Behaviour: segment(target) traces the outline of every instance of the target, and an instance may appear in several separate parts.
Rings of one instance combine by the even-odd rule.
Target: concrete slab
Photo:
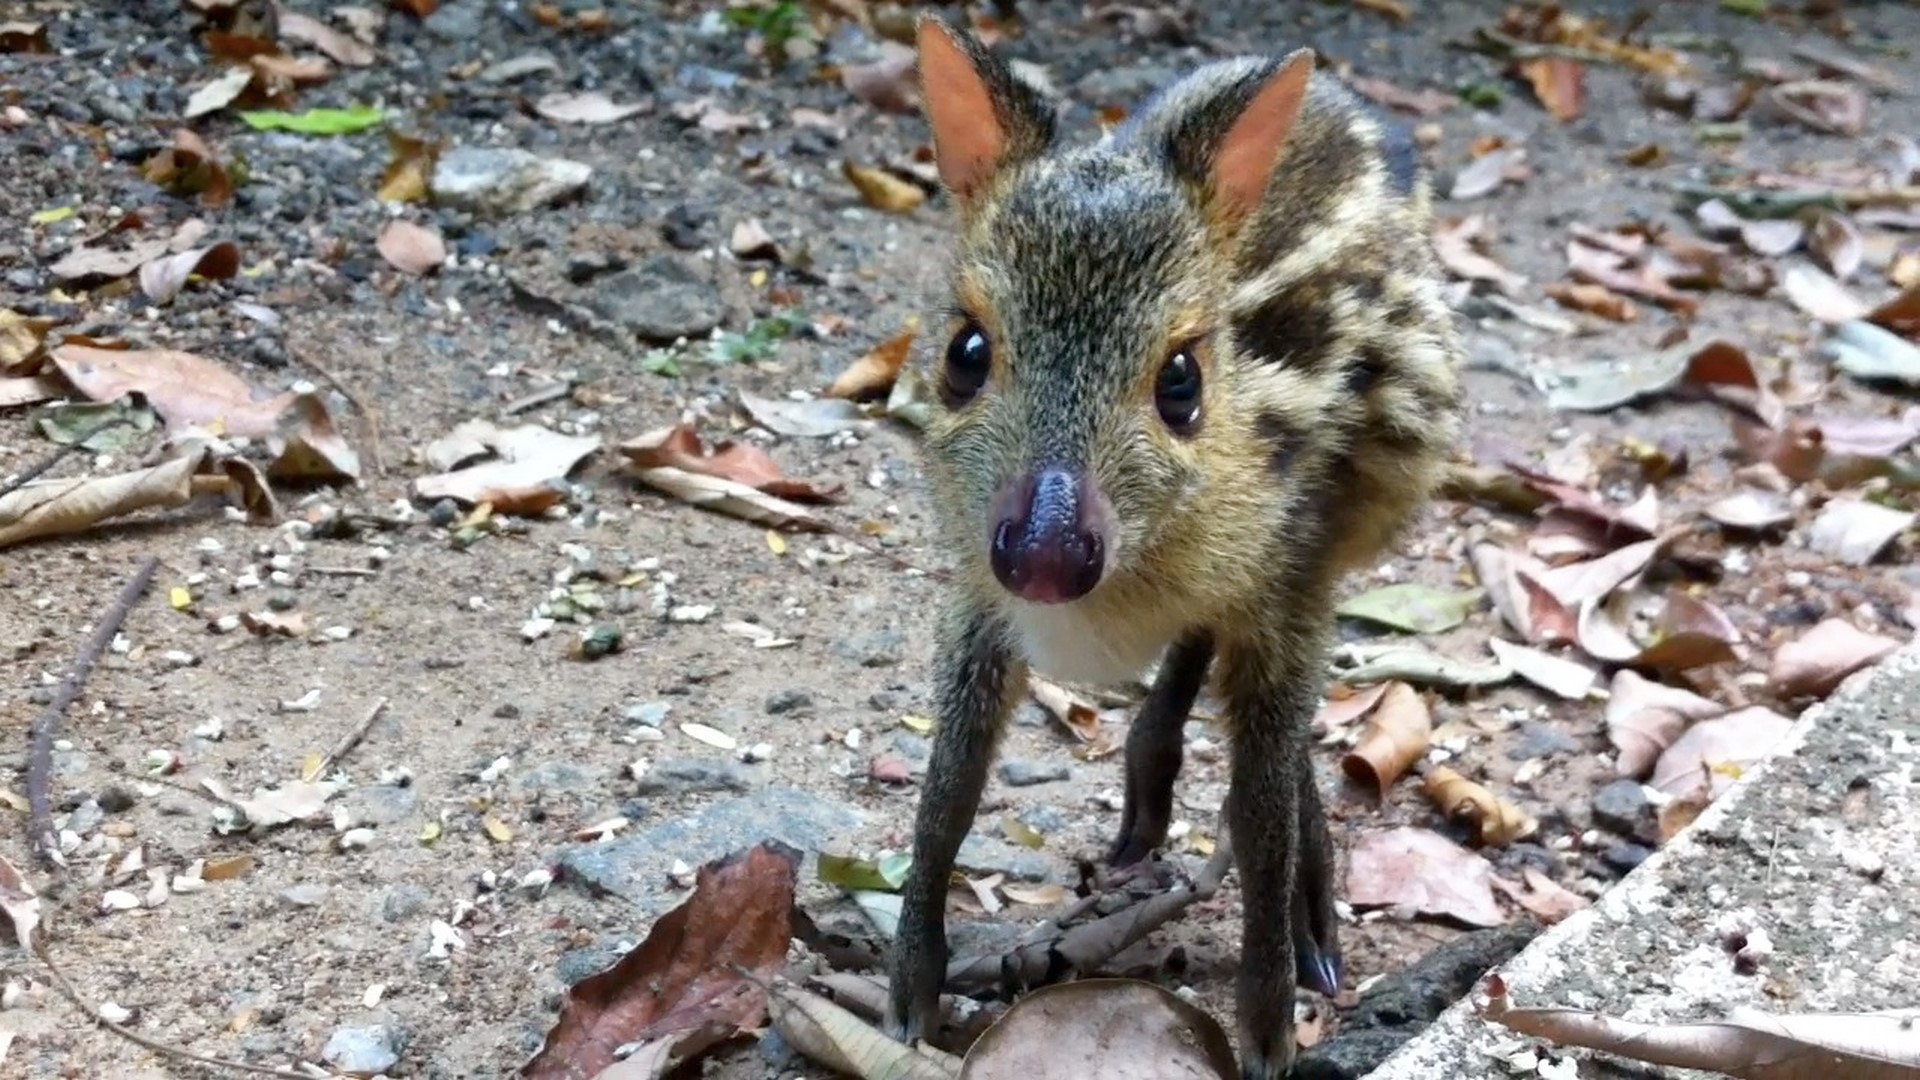
[[[1515,1006],[1574,1006],[1650,1023],[1714,1020],[1736,1005],[1778,1012],[1869,1011],[1920,1006],[1920,696],[1920,641],[1846,682],[1826,703],[1807,709],[1771,758],[1749,772],[1687,828],[1589,908],[1537,937],[1500,970]],[[1513,1050],[1545,1046],[1477,1017],[1470,994],[1368,1076],[1368,1080],[1490,1080],[1525,1075],[1502,1059]],[[1582,1078],[1622,1075],[1575,1050],[1555,1053],[1555,1059],[1573,1059]],[[1773,948],[1754,965],[1736,959],[1732,946],[1763,934]],[[1711,1074],[1670,1069],[1645,1075],[1697,1077]]]

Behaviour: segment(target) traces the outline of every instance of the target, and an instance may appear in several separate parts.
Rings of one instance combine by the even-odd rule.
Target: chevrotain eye
[[[1160,370],[1156,387],[1156,403],[1160,417],[1167,426],[1177,431],[1191,428],[1199,418],[1201,391],[1201,368],[1188,349],[1181,349],[1171,355]]]
[[[990,372],[992,352],[990,344],[985,334],[977,324],[969,322],[958,331],[949,344],[946,355],[944,385],[949,402],[957,405],[971,399],[984,385]]]

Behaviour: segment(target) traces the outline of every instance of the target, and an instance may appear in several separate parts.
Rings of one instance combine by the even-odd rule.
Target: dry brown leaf
[[[1790,119],[1818,132],[1848,136],[1859,135],[1866,122],[1867,96],[1861,88],[1847,83],[1816,79],[1794,81],[1768,87],[1760,91],[1756,99],[1764,112],[1776,118]]]
[[[275,432],[266,440],[273,457],[266,473],[277,480],[303,482],[355,482],[360,476],[360,458],[340,434],[324,401],[315,393],[303,393],[294,397],[281,414]]]
[[[84,246],[76,247],[54,263],[50,270],[55,277],[66,282],[82,282],[99,278],[118,278],[131,274],[147,263],[166,255],[169,249],[167,240],[151,239],[136,242],[132,247],[121,251],[112,251]]]
[[[1239,1075],[1226,1033],[1211,1015],[1157,984],[1139,980],[1095,978],[1054,984],[1023,996],[970,1047],[955,1080],[1031,1080],[1035,1077],[1124,1077],[1135,1080],[1232,1080]]]
[[[22,376],[18,377],[0,377],[0,409],[36,404],[62,397],[66,392],[66,387],[61,381],[49,376]]]
[[[1382,699],[1369,715],[1367,725],[1354,749],[1342,758],[1341,767],[1350,779],[1381,795],[1428,751],[1432,730],[1430,713],[1425,701],[1417,690],[1403,682],[1390,683]]]
[[[298,612],[279,612],[268,610],[256,612],[242,612],[240,618],[244,627],[252,633],[263,637],[276,636],[295,638],[305,637],[308,632],[308,625],[305,614]]]
[[[880,59],[868,64],[843,66],[840,70],[842,85],[857,99],[884,111],[905,114],[917,112],[920,100],[915,50],[893,42],[884,40],[880,46]]]
[[[1581,311],[1617,322],[1631,322],[1637,319],[1637,309],[1631,300],[1601,285],[1593,283],[1555,283],[1544,286],[1546,294],[1564,307]]]
[[[1535,867],[1523,866],[1522,871],[1524,888],[1496,875],[1492,886],[1534,916],[1544,925],[1550,926],[1589,906],[1590,901],[1558,884]]]
[[[1692,723],[1726,713],[1726,707],[1690,692],[1648,680],[1634,671],[1624,669],[1614,674],[1604,715],[1609,738],[1618,753],[1617,770],[1620,776],[1638,778],[1646,776],[1662,755]]]
[[[30,375],[40,369],[46,336],[55,324],[55,320],[29,317],[8,308],[0,308],[0,375]]]
[[[809,1059],[849,1076],[860,1077],[886,1077],[890,1080],[952,1080],[959,1062],[925,1044],[909,1047],[890,1039],[849,1010],[821,996],[778,981],[766,988],[768,1018],[787,1044]]]
[[[1363,834],[1351,848],[1345,899],[1355,907],[1384,907],[1406,909],[1412,913],[1449,917],[1471,926],[1491,927],[1508,921],[1492,894],[1493,869],[1484,857],[1428,830],[1402,827]]]
[[[340,64],[353,67],[371,66],[377,58],[375,50],[365,43],[349,35],[333,29],[322,22],[299,12],[284,9],[279,12],[278,27],[281,38],[313,46]]]
[[[1697,312],[1699,302],[1697,298],[1678,291],[1657,269],[1646,263],[1642,244],[1633,244],[1626,250],[1612,241],[1621,235],[1598,233],[1591,230],[1577,230],[1565,249],[1570,271],[1577,280],[1603,286],[1617,293],[1645,299],[1688,318]]]
[[[1737,659],[1732,647],[1741,641],[1737,631],[1721,610],[1682,591],[1670,592],[1656,617],[1643,629],[1637,611],[1644,606],[1642,596],[1636,589],[1623,589],[1602,599],[1590,600],[1581,609],[1578,644],[1584,652],[1603,663],[1677,672]]]
[[[142,394],[167,425],[170,433],[197,426],[222,435],[264,438],[276,433],[280,416],[296,396],[290,391],[266,397],[235,375],[202,356],[174,350],[116,350],[77,345],[61,345],[50,352],[57,369],[90,401],[113,401],[132,391]]]
[[[618,103],[602,91],[552,92],[543,96],[534,103],[534,110],[543,117],[559,122],[585,124],[605,124],[625,119],[646,111],[650,106],[650,102]]]
[[[1758,532],[1774,529],[1793,521],[1793,510],[1790,500],[1783,494],[1752,488],[1748,488],[1723,497],[1703,508],[1703,513],[1716,523],[1729,528]]]
[[[440,267],[448,256],[444,241],[436,231],[411,222],[397,219],[388,222],[376,239],[376,247],[386,261],[403,272],[412,275],[424,275]]]
[[[1404,23],[1411,19],[1412,13],[1406,0],[1353,0],[1354,7],[1385,16],[1397,22]]]
[[[1809,528],[1808,547],[1812,551],[1838,558],[1850,565],[1864,566],[1874,561],[1893,539],[1915,524],[1916,513],[1898,510],[1861,499],[1835,499],[1824,506]]]
[[[1584,67],[1578,61],[1560,56],[1545,56],[1523,61],[1519,64],[1520,73],[1528,81],[1541,103],[1554,118],[1564,123],[1578,118],[1582,112]]]
[[[862,401],[886,396],[910,356],[918,326],[911,326],[905,331],[879,344],[856,360],[837,377],[825,392],[825,396]]]
[[[244,92],[255,77],[255,70],[249,66],[233,66],[218,77],[194,91],[190,96],[182,112],[183,118],[190,119],[216,111],[234,102]]]
[[[1867,317],[1869,321],[1887,330],[1911,338],[1920,338],[1920,284],[1905,286],[1904,291],[1875,308]]]
[[[44,23],[20,20],[0,21],[0,53],[22,53],[45,54],[52,52],[52,46]]]
[[[1408,91],[1384,79],[1369,77],[1354,76],[1347,80],[1354,90],[1378,104],[1407,112],[1420,117],[1431,117],[1450,110],[1459,104],[1459,96],[1428,87],[1417,91]]]
[[[602,446],[598,436],[566,436],[535,424],[503,429],[485,420],[469,420],[455,428],[488,456],[483,460],[417,479],[414,484],[415,495],[428,501],[449,498],[468,505],[490,504],[498,513],[528,515],[541,513],[559,503],[564,496],[564,480],[582,460]]]
[[[207,881],[236,880],[248,874],[255,864],[255,858],[250,855],[241,855],[232,857],[208,860],[202,868],[201,879]]]
[[[1524,680],[1566,700],[1584,700],[1592,694],[1599,673],[1579,662],[1550,654],[1542,650],[1493,638],[1487,644],[1498,660],[1509,667]]]
[[[903,214],[911,212],[925,202],[926,193],[919,185],[896,176],[883,169],[859,165],[850,160],[842,163],[842,173],[855,187],[867,205],[885,212]]]
[[[1806,696],[1825,697],[1850,675],[1876,662],[1899,648],[1900,642],[1891,638],[1861,631],[1842,618],[1825,619],[1800,637],[1781,646],[1775,653],[1768,675],[1768,689],[1782,699]]]
[[[667,466],[646,468],[630,467],[631,474],[641,482],[691,505],[776,529],[821,532],[831,531],[831,525],[807,506],[767,494],[745,484],[709,475]]]
[[[1793,722],[1766,708],[1754,706],[1695,723],[1661,755],[1648,784],[1674,798],[1717,798],[1750,766],[1766,758],[1774,745],[1790,730]]]
[[[13,931],[16,945],[24,951],[31,952],[38,948],[34,937],[41,920],[41,902],[32,884],[12,862],[0,855],[0,912],[4,912]]]
[[[159,508],[168,509],[186,505],[194,496],[194,475],[205,455],[180,456],[148,468],[107,476],[70,478],[32,482],[0,498],[0,548],[39,537],[80,533],[103,521],[142,509]]]
[[[302,57],[274,54],[260,54],[250,58],[249,62],[267,82],[267,93],[271,95],[276,82],[296,86],[318,84],[332,78],[333,66],[329,61],[320,57]]]
[[[1422,785],[1423,792],[1449,821],[1464,821],[1471,827],[1475,844],[1486,846],[1502,846],[1527,837],[1538,831],[1538,822],[1517,806],[1499,798],[1486,788],[1453,769],[1445,766],[1436,766],[1427,772]]]
[[[768,452],[748,443],[728,442],[717,444],[710,452],[690,425],[680,424],[648,432],[622,443],[618,448],[632,469],[645,469],[664,466],[723,479],[784,499],[806,503],[830,503],[842,500],[841,488],[820,489],[807,482],[788,478]]]
[[[1510,179],[1510,171],[1518,168],[1525,161],[1525,151],[1514,146],[1494,150],[1475,159],[1465,166],[1456,174],[1449,194],[1450,198],[1463,201],[1479,198],[1493,193]]]
[[[185,251],[149,262],[140,268],[140,282],[142,290],[153,303],[162,304],[169,302],[185,285],[191,277],[197,276],[206,280],[227,280],[236,275],[240,267],[240,253],[236,245],[228,240],[214,244]]]
[[[784,965],[792,933],[791,919],[799,852],[772,841],[700,867],[692,897],[654,922],[644,941],[605,970],[580,981],[569,990],[559,1016],[540,1051],[518,1073],[529,1080],[571,1080],[602,1075],[620,1059],[622,1046],[636,1046],[632,1058],[651,1059],[656,1067],[628,1074],[652,1079],[714,1045],[763,1025],[767,1004],[761,985]]]
[[[1796,265],[1789,268],[1781,280],[1780,287],[1790,302],[1808,316],[1825,323],[1842,323],[1867,317],[1871,310],[1830,275],[1811,266]]]
[[[408,136],[389,129],[387,135],[391,158],[383,173],[381,185],[375,196],[381,201],[396,202],[423,201],[429,196],[430,180],[441,147],[440,143]]]
[[[1523,554],[1507,550],[1491,543],[1479,543],[1470,550],[1470,557],[1477,579],[1487,591],[1490,603],[1506,623],[1528,643],[1541,644],[1573,641],[1577,633],[1577,605],[1570,607],[1556,596],[1542,581],[1548,567]]]
[[[1809,233],[1808,244],[1813,254],[1837,280],[1844,282],[1858,270],[1865,258],[1865,242],[1859,230],[1850,219],[1842,214],[1827,212],[1816,219]]]
[[[1075,739],[1086,746],[1103,749],[1112,745],[1102,729],[1099,711],[1064,687],[1042,677],[1030,673],[1028,677],[1028,690],[1035,702],[1072,734]]]
[[[289,781],[273,789],[256,789],[252,798],[243,799],[233,796],[222,781],[212,778],[203,778],[201,783],[215,798],[238,809],[245,817],[251,830],[267,829],[290,823],[309,820],[319,815],[337,789],[333,784],[302,780]]]
[[[1334,683],[1328,688],[1325,702],[1317,712],[1311,724],[1311,729],[1317,734],[1325,735],[1335,733],[1366,716],[1377,706],[1390,684],[1378,683],[1355,690],[1343,683]]]
[[[732,254],[738,259],[749,260],[761,259],[779,262],[781,254],[777,244],[762,222],[753,217],[735,223],[731,233],[729,247]]]
[[[1438,222],[1433,229],[1433,239],[1436,253],[1446,270],[1464,280],[1487,280],[1508,295],[1516,295],[1527,282],[1526,278],[1502,266],[1479,250],[1474,241],[1484,241],[1486,221],[1482,215],[1471,215],[1464,218]]]
[[[205,141],[198,134],[186,129],[177,129],[172,145],[161,150],[141,165],[142,175],[150,182],[180,196],[197,196],[202,205],[212,208],[226,204],[232,198],[233,186],[229,173]]]
[[[1583,1047],[1651,1064],[1691,1069],[1746,1080],[1826,1080],[1842,1076],[1854,1080],[1898,1080],[1920,1073],[1920,1041],[1913,1038],[1914,1012],[1910,1009],[1871,1013],[1774,1015],[1737,1005],[1724,1021],[1657,1025],[1626,1020],[1584,1008],[1518,1008],[1510,1003],[1503,980],[1496,974],[1486,979],[1487,999],[1480,1009],[1483,1016],[1512,1030],[1561,1045]]]

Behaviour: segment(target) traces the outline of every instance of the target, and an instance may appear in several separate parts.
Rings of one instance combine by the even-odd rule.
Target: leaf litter
[[[1469,926],[1488,927],[1501,925],[1508,920],[1494,896],[1492,867],[1484,857],[1431,831],[1409,827],[1368,831],[1357,838],[1350,853],[1345,899],[1356,908],[1384,907],[1418,915],[1449,918]]]
[[[448,498],[467,505],[487,504],[500,513],[531,515],[544,512],[564,499],[566,479],[582,460],[599,449],[603,442],[596,436],[568,436],[535,424],[503,429],[484,419],[467,420],[427,448],[427,461],[440,471],[414,480],[414,494],[429,501]]]

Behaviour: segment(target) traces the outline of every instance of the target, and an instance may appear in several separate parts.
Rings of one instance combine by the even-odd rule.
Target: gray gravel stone
[[[335,1068],[348,1073],[367,1076],[388,1072],[399,1063],[399,1041],[393,1031],[383,1024],[367,1027],[344,1027],[335,1029],[322,1050],[322,1059]]]
[[[1012,786],[1028,786],[1071,779],[1071,770],[1066,764],[1058,762],[1039,762],[1026,759],[1008,759],[1001,764],[998,770],[1003,781]]]
[[[787,689],[770,694],[765,701],[765,709],[767,713],[776,715],[790,712],[810,706],[813,702],[811,695],[800,689]]]
[[[590,165],[561,158],[543,157],[518,148],[456,147],[443,154],[435,165],[432,188],[436,201],[480,214],[517,214],[570,197],[583,189],[593,175]]]
[[[669,715],[672,707],[669,702],[656,701],[632,704],[623,711],[623,718],[630,723],[636,723],[655,728],[660,728]]]
[[[1058,869],[1055,860],[1044,854],[977,831],[968,836],[961,846],[957,861],[961,868],[981,874],[1004,872],[1011,878],[1032,882],[1044,882],[1055,878]]]
[[[754,771],[739,762],[716,758],[670,758],[656,761],[640,781],[637,789],[640,794],[656,794],[668,792],[749,791],[755,785]]]
[[[1604,786],[1595,793],[1592,800],[1592,814],[1595,824],[1626,838],[1644,841],[1658,838],[1656,813],[1641,784],[1633,779],[1619,779]]]
[[[703,336],[721,324],[727,312],[724,298],[716,285],[675,256],[662,253],[630,269],[607,276],[599,282],[587,304],[596,314],[648,341],[666,343],[681,337]]]
[[[292,907],[310,907],[318,904],[325,900],[328,894],[327,886],[309,883],[291,886],[281,891],[278,896],[282,903]]]
[[[431,900],[427,889],[419,885],[402,884],[391,887],[383,894],[381,902],[381,915],[384,920],[391,923],[403,921],[421,912]]]
[[[1511,760],[1522,761],[1578,752],[1581,748],[1578,742],[1552,725],[1534,722],[1528,722],[1521,725],[1519,736],[1505,753]]]

